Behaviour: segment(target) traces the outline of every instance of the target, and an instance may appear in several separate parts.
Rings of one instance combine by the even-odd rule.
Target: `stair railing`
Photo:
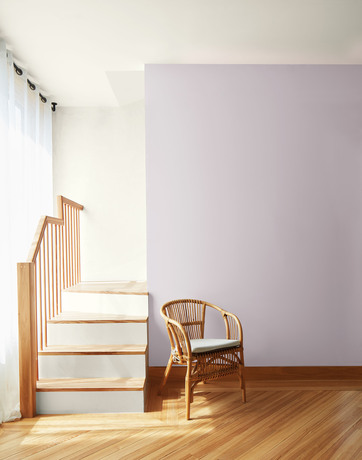
[[[62,196],[57,196],[58,218],[45,216],[40,219],[30,251],[27,262],[17,264],[18,284],[19,344],[19,372],[20,394],[20,409],[23,417],[33,417],[36,413],[36,382],[38,378],[38,352],[47,347],[47,322],[62,312],[62,303],[61,290],[79,283],[81,279],[80,260],[80,212],[83,206]]]

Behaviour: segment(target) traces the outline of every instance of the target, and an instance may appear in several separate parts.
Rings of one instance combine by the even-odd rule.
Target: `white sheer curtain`
[[[52,208],[52,114],[49,100],[46,104],[40,100],[38,88],[31,90],[27,82],[28,77],[24,68],[21,76],[14,72],[12,53],[7,51],[5,42],[0,39],[0,197],[1,201],[0,220],[0,421],[9,421],[20,417],[19,405],[17,292],[16,263],[26,261],[31,242],[41,214],[53,215]]]

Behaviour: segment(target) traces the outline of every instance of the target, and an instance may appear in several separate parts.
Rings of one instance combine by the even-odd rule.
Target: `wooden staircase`
[[[41,218],[27,262],[18,264],[19,342],[20,372],[20,406],[23,417],[31,417],[37,414],[101,413],[114,412],[143,412],[146,400],[148,357],[148,295],[146,282],[134,281],[110,282],[81,282],[80,269],[80,212],[83,206],[63,197],[58,197],[58,218],[45,216]]]
[[[148,348],[148,312],[146,283],[132,282],[103,283],[80,283],[63,291],[63,312],[48,321],[48,333],[47,347],[38,353],[39,378],[36,385],[36,413],[41,414],[116,412],[143,412],[145,403],[146,379]]]

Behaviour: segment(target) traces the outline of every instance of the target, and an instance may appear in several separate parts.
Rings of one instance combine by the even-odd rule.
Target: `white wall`
[[[151,304],[150,340],[150,365],[166,365],[169,352],[168,337],[158,311],[163,303],[174,298],[200,298],[220,305],[238,314],[244,326],[246,364],[251,365],[362,365],[362,66],[205,66],[148,65],[146,69],[146,138],[148,280]],[[211,334],[216,328],[213,322]]]
[[[61,194],[84,205],[85,209],[81,214],[81,234],[82,280],[146,280],[145,185],[144,108],[144,103],[140,102],[120,108],[58,108],[54,115],[53,140],[54,158],[53,163],[55,196]]]

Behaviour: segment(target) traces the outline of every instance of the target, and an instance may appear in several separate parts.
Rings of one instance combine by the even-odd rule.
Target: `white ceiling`
[[[117,106],[143,98],[143,71],[145,63],[284,64],[362,64],[362,0],[0,0],[0,36],[5,38],[18,60],[54,99],[62,106]]]

